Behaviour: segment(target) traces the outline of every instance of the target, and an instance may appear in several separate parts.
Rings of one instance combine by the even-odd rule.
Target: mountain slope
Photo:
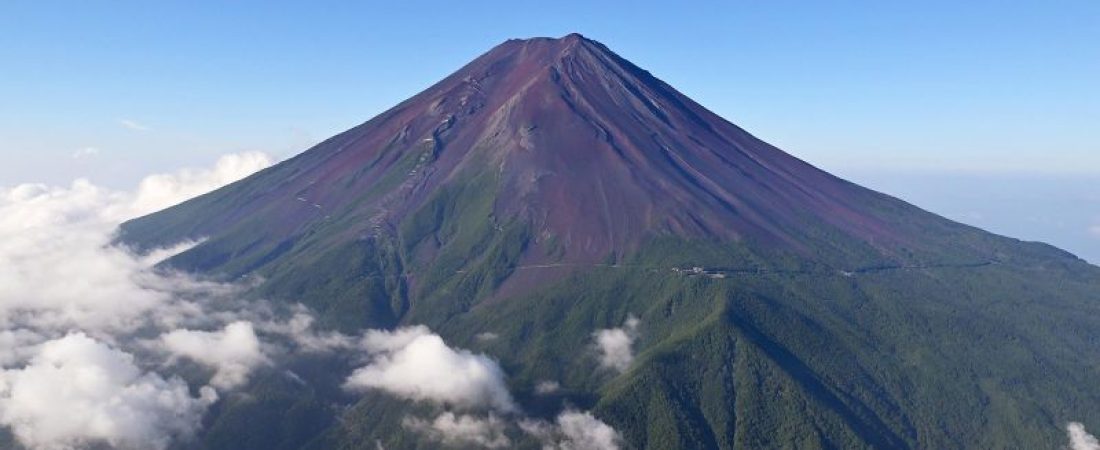
[[[202,237],[203,243],[167,261],[174,267],[227,279],[259,275],[264,281],[250,295],[306,304],[320,313],[323,325],[344,330],[426,323],[452,342],[497,356],[526,407],[550,415],[568,404],[594,409],[635,447],[1018,448],[1054,447],[1065,420],[1100,421],[1100,389],[1088,385],[1098,366],[1100,270],[1054,247],[996,236],[939,217],[817,170],[720,118],[598,43],[572,34],[560,39],[513,40],[503,43],[440,82],[392,109],[297,156],[223,189],[123,225],[119,239],[141,250]],[[344,414],[316,406],[317,424],[280,441],[284,447],[373,447],[375,436],[392,445],[417,446],[394,422],[410,405],[370,395]],[[596,370],[592,355],[582,356],[594,330],[618,326],[631,313],[643,321],[637,362],[623,375]],[[221,434],[249,435],[225,419],[248,412],[271,416],[275,404],[259,402],[216,414],[206,445],[223,448]],[[298,404],[339,400],[258,384],[252,388]],[[565,392],[547,404],[529,393],[540,379],[560,380]],[[501,338],[484,344],[475,335],[493,332]]]

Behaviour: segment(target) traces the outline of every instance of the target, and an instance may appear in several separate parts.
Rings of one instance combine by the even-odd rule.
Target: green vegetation
[[[172,238],[210,236],[206,242],[172,259],[168,265],[225,279],[249,275],[264,280],[248,296],[305,304],[318,313],[320,326],[347,332],[425,323],[455,346],[487,353],[501,362],[512,391],[528,415],[549,419],[568,406],[590,411],[617,429],[632,448],[1058,448],[1064,443],[1063,426],[1073,420],[1100,429],[1100,352],[1100,270],[1052,247],[999,237],[943,220],[886,197],[870,195],[866,203],[910,239],[889,245],[866,242],[807,217],[796,245],[784,250],[764,241],[725,242],[660,235],[631,251],[567,268],[523,268],[554,272],[533,288],[505,289],[528,254],[558,262],[565,254],[562,236],[546,235],[537,253],[531,250],[537,231],[523,218],[494,216],[502,184],[498,174],[475,164],[424,196],[396,222],[375,226],[376,209],[354,207],[329,217],[314,212],[275,226],[263,220],[302,206],[290,200],[256,203],[294,173],[279,165],[254,179],[127,225],[122,239],[140,249],[172,242]],[[209,413],[205,434],[182,448],[228,449],[433,448],[400,425],[406,415],[429,416],[432,407],[373,393],[353,397],[338,387],[358,362],[355,355],[332,355],[291,362],[303,385],[273,367]],[[592,336],[595,330],[620,326],[630,314],[642,319],[634,364],[623,374],[599,367]],[[378,189],[347,201],[352,205],[375,205],[386,189]],[[561,383],[560,393],[538,396],[534,386],[543,379]],[[513,428],[508,436],[521,448],[538,448],[538,444]],[[410,153],[396,161],[400,174],[416,165]],[[724,278],[673,270],[701,267]],[[241,216],[215,225],[200,217],[228,217]],[[481,342],[476,336],[488,331],[500,338]],[[397,187],[399,178],[385,177],[379,183]]]

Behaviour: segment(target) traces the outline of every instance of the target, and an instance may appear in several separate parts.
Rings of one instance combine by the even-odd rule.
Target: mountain
[[[550,415],[568,405],[587,409],[618,430],[631,448],[1056,448],[1062,444],[1063,426],[1071,420],[1100,425],[1100,387],[1094,383],[1100,367],[1100,269],[1054,247],[997,236],[941,217],[830,175],[750,135],[596,42],[575,34],[558,39],[539,38],[504,42],[433,86],[367,122],[240,182],[122,226],[119,240],[142,250],[201,238],[201,243],[164,264],[218,279],[262,278],[249,296],[304,304],[318,312],[322,326],[347,332],[424,323],[458,346],[485,352],[498,360],[524,409]],[[253,382],[250,402],[231,402],[213,413],[199,445],[213,448],[375,448],[374,436],[389,447],[421,446],[399,424],[403,412],[419,406],[378,395],[362,396],[346,409],[329,407],[341,401],[335,387],[296,388],[273,375]],[[631,315],[641,319],[634,363],[622,374],[599,370],[589,349],[594,330],[618,327]],[[539,380],[558,380],[563,390],[548,400],[533,394]],[[325,373],[326,362],[313,361],[302,371],[338,386],[339,375]],[[500,336],[492,342],[476,339],[481,332]],[[277,423],[283,435],[268,432]]]

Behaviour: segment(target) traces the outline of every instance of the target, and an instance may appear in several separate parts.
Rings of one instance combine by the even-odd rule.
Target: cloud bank
[[[517,407],[505,384],[503,372],[495,361],[483,354],[475,354],[466,350],[456,350],[446,345],[441,337],[430,332],[427,327],[417,326],[388,331],[371,330],[367,332],[362,341],[364,349],[372,355],[371,363],[354,371],[344,385],[349,389],[379,389],[406,399],[442,403],[465,409],[490,408],[506,412],[516,411]]]
[[[192,397],[186,384],[178,378],[165,379],[156,374],[143,372],[135,365],[133,356],[108,346],[79,332],[42,344],[40,350],[24,368],[0,371],[0,423],[11,428],[20,442],[33,449],[62,449],[87,447],[92,444],[105,443],[117,448],[142,448],[163,449],[175,437],[188,436],[195,430],[206,407],[217,398],[210,388],[203,389],[200,397]]]
[[[81,179],[66,187],[26,184],[0,189],[0,425],[10,428],[17,440],[29,448],[53,450],[105,445],[117,448],[164,448],[172,440],[194,433],[205,410],[217,397],[212,387],[202,387],[195,396],[181,379],[142,370],[159,365],[137,342],[138,332],[166,333],[172,350],[187,355],[188,345],[205,338],[215,356],[198,362],[215,366],[214,386],[229,387],[257,360],[244,332],[252,329],[239,324],[209,336],[177,327],[187,324],[215,327],[246,312],[218,313],[207,308],[235,292],[233,288],[153,269],[157,262],[186,248],[187,244],[141,256],[110,244],[118,223],[168,206],[246,176],[272,161],[261,153],[223,156],[211,170],[189,170],[146,178],[134,192],[107,189]]]
[[[639,319],[633,316],[629,316],[623,327],[599,330],[593,334],[600,359],[600,365],[624,373],[630,366],[634,358],[632,346],[638,335]]]
[[[146,178],[133,193],[102,188],[86,180],[77,180],[69,187],[51,187],[39,184],[25,184],[10,188],[0,188],[0,329],[77,329],[118,332],[132,329],[147,319],[151,309],[167,306],[176,290],[212,286],[194,282],[178,275],[158,273],[152,267],[163,258],[186,248],[186,245],[140,257],[111,244],[114,230],[121,222],[177,203],[240,178],[270,163],[270,159],[259,153],[223,156],[212,170],[186,170],[170,175],[156,175]]]
[[[96,147],[84,147],[77,150],[72,153],[72,159],[81,159],[93,157],[99,155],[100,149]]]

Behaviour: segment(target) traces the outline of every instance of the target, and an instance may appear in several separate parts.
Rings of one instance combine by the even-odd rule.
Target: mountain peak
[[[363,124],[326,141],[248,182],[255,197],[246,206],[192,228],[193,238],[210,234],[218,224],[237,223],[255,209],[265,208],[270,236],[296,235],[337,221],[343,228],[331,237],[401,241],[430,256],[441,242],[436,229],[419,230],[430,235],[408,235],[409,223],[436,222],[439,214],[463,215],[468,233],[473,223],[497,231],[513,227],[527,237],[517,262],[534,265],[615,262],[655,240],[670,238],[723,243],[755,242],[820,259],[834,256],[818,250],[820,236],[858,243],[864,254],[887,261],[910,257],[918,250],[908,237],[917,225],[884,218],[882,211],[900,208],[896,201],[833,177],[771,146],[711,112],[597,42],[575,33],[559,38],[537,38],[507,41],[487,52],[430,88]],[[265,202],[281,205],[266,209]]]
[[[547,42],[562,45],[566,45],[575,44],[581,42],[595,42],[576,32],[573,32],[557,38],[544,36],[539,36],[527,38],[518,38],[508,39],[505,43],[513,42],[514,43],[534,43]]]
[[[609,52],[605,46],[578,33],[572,33],[558,38],[548,37],[535,37],[523,39],[509,39],[481,57],[491,59],[508,58],[516,55],[524,61],[524,65],[534,67],[552,66],[558,63],[564,58],[571,56],[575,56],[585,50],[597,53]]]

